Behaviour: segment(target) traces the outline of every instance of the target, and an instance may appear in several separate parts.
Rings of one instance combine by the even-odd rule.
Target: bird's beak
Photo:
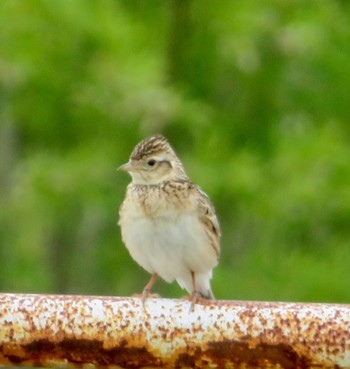
[[[117,168],[117,170],[120,170],[128,172],[137,171],[139,169],[137,165],[134,165],[136,164],[130,161],[126,163]]]

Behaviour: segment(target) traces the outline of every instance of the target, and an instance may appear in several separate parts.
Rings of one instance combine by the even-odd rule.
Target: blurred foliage
[[[273,0],[223,1],[195,0],[144,1],[90,0],[1,0],[0,5],[0,287],[2,291],[129,295],[142,290],[149,276],[131,260],[121,241],[117,221],[117,214],[129,177],[115,171],[128,157],[135,144],[146,135],[163,132],[175,147],[191,178],[208,192],[216,206],[223,230],[221,263],[214,272],[213,288],[218,298],[231,299],[288,300],[350,302],[349,249],[350,195],[349,95],[350,81],[350,6],[346,1]],[[154,289],[166,296],[180,296],[184,294],[177,286],[158,282]]]

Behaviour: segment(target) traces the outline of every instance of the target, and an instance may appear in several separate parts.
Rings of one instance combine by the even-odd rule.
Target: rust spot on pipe
[[[310,367],[310,360],[303,356],[299,356],[292,348],[284,344],[271,345],[262,343],[253,348],[249,348],[248,344],[231,341],[218,342],[209,343],[209,348],[205,353],[210,355],[214,362],[218,363],[218,367],[225,367],[226,362],[231,362],[238,367],[243,364],[247,365],[249,367],[259,368],[272,367],[279,367],[287,369],[302,369]]]
[[[97,367],[116,366],[134,368],[140,368],[146,365],[152,367],[162,367],[162,362],[147,351],[146,348],[138,348],[134,347],[128,348],[123,347],[123,346],[108,350],[104,349],[101,342],[94,340],[89,341],[85,339],[80,340],[66,339],[57,344],[53,344],[46,339],[40,339],[20,348],[23,352],[21,356],[9,355],[7,357],[12,364],[16,365],[32,363],[38,366],[50,358],[54,357],[56,362],[63,361],[67,361],[72,364],[76,364],[89,363]]]
[[[183,353],[179,354],[178,359],[177,359],[175,364],[175,368],[197,368],[196,361],[196,357],[199,356],[199,350],[195,350],[197,351],[193,354]]]

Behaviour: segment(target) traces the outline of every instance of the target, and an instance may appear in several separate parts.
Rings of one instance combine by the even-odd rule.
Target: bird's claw
[[[131,296],[134,297],[141,298],[142,302],[142,304],[145,308],[145,305],[146,299],[151,298],[160,298],[161,296],[159,294],[155,293],[150,293],[152,292],[148,289],[144,289],[142,293],[134,294]]]
[[[181,298],[187,300],[191,302],[189,311],[192,312],[194,312],[195,308],[195,305],[199,302],[204,301],[206,300],[202,297],[201,296],[199,292],[195,291],[194,290],[191,294],[183,297]]]

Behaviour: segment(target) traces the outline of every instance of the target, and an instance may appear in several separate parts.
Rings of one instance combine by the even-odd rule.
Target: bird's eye
[[[148,162],[149,167],[150,166],[154,166],[156,162],[156,160],[152,159],[151,158]]]

